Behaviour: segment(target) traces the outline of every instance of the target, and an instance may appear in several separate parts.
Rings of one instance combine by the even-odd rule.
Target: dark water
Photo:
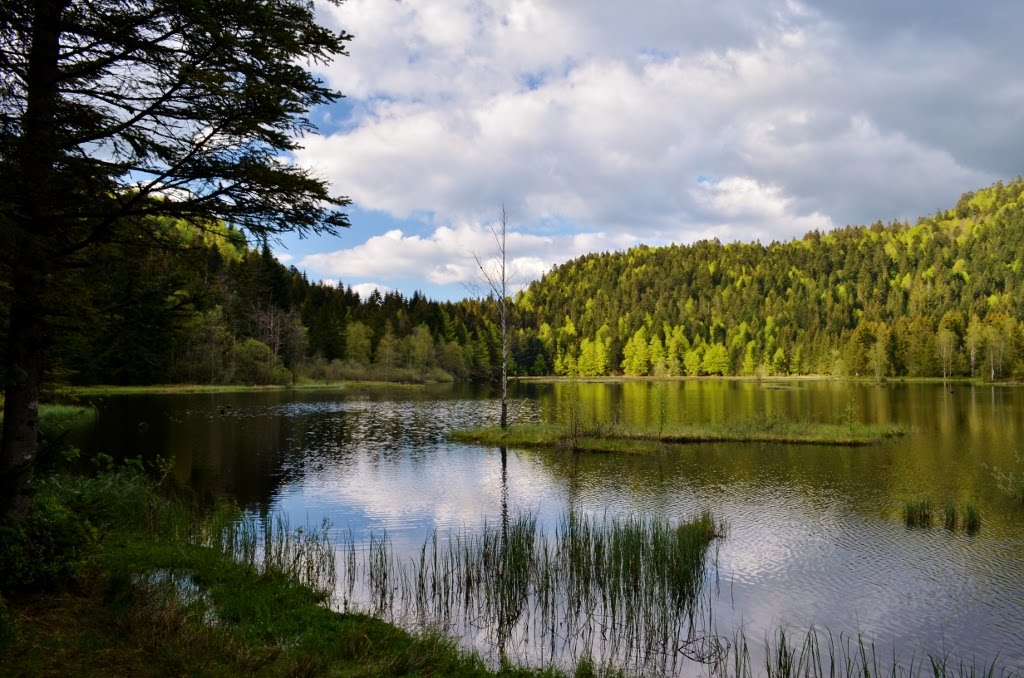
[[[754,648],[772,628],[828,628],[834,635],[863,633],[890,657],[893,647],[904,658],[929,652],[1024,670],[1024,504],[1001,486],[993,469],[1024,479],[1024,388],[928,384],[869,385],[827,382],[686,381],[662,383],[515,385],[513,410],[518,420],[558,419],[572,412],[585,421],[618,421],[625,424],[743,419],[763,415],[822,421],[853,419],[913,427],[909,437],[866,448],[771,445],[699,444],[648,456],[574,455],[554,451],[508,450],[503,468],[500,450],[446,442],[448,430],[497,421],[497,404],[483,391],[467,387],[111,397],[99,401],[100,418],[86,445],[120,456],[173,457],[173,477],[206,496],[230,496],[249,509],[285,511],[294,525],[328,518],[334,527],[360,541],[386,530],[397,552],[414,553],[431,530],[471,530],[499,518],[503,510],[532,512],[551,526],[569,507],[596,515],[650,514],[683,519],[709,508],[728,524],[728,536],[719,543],[712,609],[715,625],[728,637],[741,625]],[[929,498],[940,515],[946,502],[977,505],[983,519],[979,533],[904,526],[901,513],[904,500]]]

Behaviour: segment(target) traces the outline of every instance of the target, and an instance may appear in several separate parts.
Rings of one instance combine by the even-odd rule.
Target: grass
[[[831,631],[812,628],[794,638],[781,626],[766,634],[762,664],[755,666],[751,660],[749,644],[742,629],[736,633],[718,669],[722,675],[743,678],[764,675],[770,678],[869,678],[874,677],[911,678],[928,676],[932,678],[985,678],[1022,676],[1021,669],[998,668],[995,660],[988,664],[966,663],[947,654],[941,655],[924,653],[901,657],[894,651],[892,656],[880,654],[873,642],[862,634],[856,636],[834,635]]]
[[[158,495],[139,474],[122,471],[91,478],[58,475],[42,481],[37,494],[43,504],[58,503],[95,528],[94,548],[78,575],[46,590],[7,590],[0,599],[0,673],[15,676],[60,675],[102,676],[123,675],[406,676],[563,675],[554,669],[537,671],[507,666],[489,670],[479,656],[459,649],[451,638],[429,631],[413,634],[365,614],[332,612],[328,607],[335,575],[335,550],[324,529],[292,529],[282,520],[241,519],[231,506],[203,511],[188,501]]]
[[[111,396],[115,395],[197,393],[238,393],[272,391],[357,388],[422,388],[423,384],[383,381],[344,381],[340,382],[299,382],[292,385],[240,385],[176,384],[138,385],[129,386],[111,385],[97,385],[68,387],[67,392],[74,397],[87,396]]]
[[[403,560],[394,555],[386,535],[372,539],[361,561],[353,545],[344,547],[338,578],[344,581],[342,607],[366,607],[376,616],[441,629],[454,636],[471,637],[488,649],[492,662],[507,663],[511,658],[540,665],[559,656],[586,657],[601,653],[602,666],[626,667],[643,674],[678,655],[675,651],[703,633],[701,611],[709,544],[725,530],[707,514],[682,522],[643,517],[597,518],[571,513],[563,516],[551,536],[544,533],[535,516],[524,514],[496,524],[487,524],[478,532],[435,533],[422,544],[418,558]],[[352,598],[356,582],[366,583]]]
[[[975,505],[969,503],[965,506],[964,513],[963,526],[966,532],[970,534],[975,534],[980,530],[981,522],[980,512]]]
[[[905,524],[909,527],[929,527],[932,523],[932,517],[933,511],[931,501],[926,499],[909,501],[905,502],[903,509],[903,515]]]
[[[947,530],[954,531],[959,526],[967,533],[971,535],[975,534],[980,530],[981,518],[979,509],[972,503],[967,503],[961,513],[955,503],[948,501],[943,510],[943,525]],[[928,499],[919,499],[904,502],[903,511],[903,517],[905,524],[909,527],[930,527],[933,522],[934,513],[932,501]]]
[[[485,427],[469,430],[459,430],[451,433],[451,440],[491,445],[518,447],[562,447],[579,451],[651,453],[666,445],[715,442],[800,444],[844,446],[859,446],[875,444],[889,438],[907,434],[906,429],[893,425],[877,425],[854,423],[821,423],[806,421],[795,422],[774,418],[759,418],[718,424],[672,424],[654,428],[635,429],[613,426],[569,427],[552,424],[514,425],[505,430],[495,427]]]
[[[947,530],[955,530],[958,522],[958,513],[956,505],[948,502],[944,510],[944,524]]]
[[[39,426],[42,434],[51,436],[58,435],[77,425],[90,422],[95,419],[97,412],[95,407],[63,404],[41,404],[38,410]],[[3,410],[0,406],[0,425],[2,425],[4,418]]]

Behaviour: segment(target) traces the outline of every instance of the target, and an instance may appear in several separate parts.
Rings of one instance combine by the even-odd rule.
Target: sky
[[[320,76],[346,98],[311,113],[320,134],[306,137],[294,160],[331,182],[333,193],[350,197],[350,227],[335,237],[286,238],[274,248],[281,261],[306,271],[311,279],[339,282],[366,294],[375,287],[446,300],[478,295],[481,289],[476,256],[486,262],[497,252],[489,230],[505,208],[508,216],[507,252],[516,286],[524,286],[558,264],[587,253],[623,250],[638,244],[789,240],[811,230],[915,218],[953,206],[962,193],[1021,175],[1024,153],[1023,3],[1016,0],[965,2],[954,0],[632,0],[349,0],[317,5],[321,23],[354,34],[347,55],[317,69]]]

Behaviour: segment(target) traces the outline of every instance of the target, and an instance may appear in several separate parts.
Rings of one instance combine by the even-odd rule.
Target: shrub
[[[267,345],[255,339],[249,339],[235,344],[235,363],[234,382],[246,384],[268,384],[287,385],[292,382],[292,373],[281,364],[278,358]]]
[[[52,495],[37,494],[26,518],[17,524],[0,526],[0,592],[54,588],[76,583],[97,543],[96,531],[87,520],[76,514]]]

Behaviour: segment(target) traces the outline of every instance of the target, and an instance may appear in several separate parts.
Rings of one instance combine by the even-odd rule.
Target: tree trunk
[[[10,258],[12,295],[8,330],[7,369],[2,446],[0,450],[0,508],[5,516],[24,515],[31,498],[31,486],[37,449],[39,397],[44,373],[47,339],[45,306],[48,262],[53,255],[53,247],[49,252],[40,244],[58,228],[49,210],[69,207],[65,205],[53,205],[55,175],[59,156],[56,124],[61,18],[70,0],[36,0],[27,74],[23,133],[16,151],[11,175],[18,183],[19,202],[10,225],[7,254]]]
[[[39,397],[44,373],[46,337],[45,323],[41,300],[45,278],[39,271],[23,271],[15,278],[8,330],[8,353],[6,363],[7,382],[5,395],[2,450],[0,454],[0,472],[2,476],[2,511],[5,516],[21,516],[27,511],[31,498],[31,487],[37,450]]]
[[[501,322],[502,344],[501,389],[501,402],[500,425],[501,429],[507,429],[508,425],[508,419],[507,415],[508,405],[508,364],[509,344],[507,322],[508,324],[507,311],[507,301],[506,297],[502,297],[501,302]],[[503,248],[502,255],[502,269],[504,278],[504,258],[505,256]]]

